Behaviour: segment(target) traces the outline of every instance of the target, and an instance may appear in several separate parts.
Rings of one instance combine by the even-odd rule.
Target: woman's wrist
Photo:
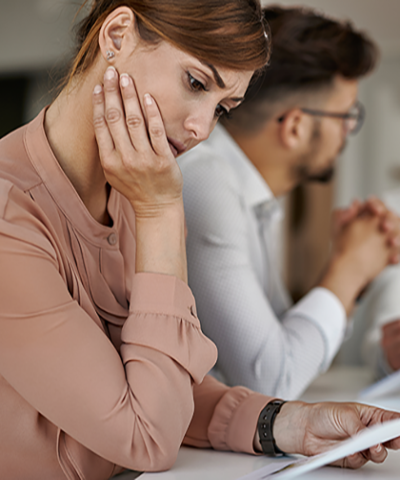
[[[282,451],[277,447],[273,434],[273,428],[276,417],[279,413],[282,407],[287,401],[276,399],[267,403],[261,412],[259,416],[257,428],[258,432],[260,446],[264,454],[274,456],[286,453]]]
[[[183,202],[166,206],[148,215],[140,215],[136,217],[136,240],[137,244],[136,251],[137,255],[136,262],[136,272],[161,273],[176,276],[187,283],[187,270],[185,236],[185,222],[183,206]]]
[[[307,416],[308,406],[306,403],[299,401],[290,401],[282,405],[280,412],[276,416],[273,427],[273,436],[278,449],[288,454],[303,454],[303,440],[307,425]]]
[[[136,222],[141,221],[146,222],[150,220],[160,220],[167,216],[171,215],[175,215],[184,217],[183,199],[182,195],[173,198],[167,202],[157,202],[149,203],[150,202],[143,203],[145,202],[130,201],[135,213]]]

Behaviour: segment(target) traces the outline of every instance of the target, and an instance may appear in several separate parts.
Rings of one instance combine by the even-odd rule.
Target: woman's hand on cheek
[[[145,94],[143,100],[143,112],[132,77],[125,74],[119,75],[111,66],[106,72],[104,79],[104,89],[99,84],[95,87],[93,97],[93,119],[100,159],[107,181],[131,202],[137,217],[156,217],[163,214],[164,209],[182,202],[182,175],[169,146],[160,112],[154,100],[149,94]]]

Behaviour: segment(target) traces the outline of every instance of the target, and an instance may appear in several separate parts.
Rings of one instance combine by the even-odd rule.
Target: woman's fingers
[[[346,468],[357,469],[361,467],[369,461],[376,463],[383,463],[388,455],[386,448],[379,444],[365,451],[356,453],[334,463],[332,464]]]
[[[143,101],[145,112],[144,116],[133,80],[129,75],[123,74],[119,77],[115,68],[109,66],[104,77],[104,87],[101,92],[94,94],[94,119],[96,131],[99,135],[102,148],[106,148],[105,152],[110,153],[111,149],[115,149],[122,155],[122,159],[130,157],[131,149],[144,154],[155,154],[161,156],[173,157],[167,139],[164,124],[156,102],[149,94],[145,94]],[[147,125],[146,124],[145,115],[147,119]]]
[[[108,67],[104,76],[105,118],[114,142],[115,148],[120,152],[129,152],[132,148],[132,143],[127,128],[125,110],[121,96],[120,81],[118,74],[114,67]]]
[[[135,149],[140,152],[144,152],[149,151],[149,147],[158,155],[164,155],[171,156],[171,151],[168,144],[164,124],[159,110],[154,99],[149,94],[145,94],[143,100],[145,115],[143,114],[133,80],[126,74],[122,74],[120,80],[122,95],[124,104],[126,123],[132,143]],[[147,126],[145,120],[147,118]]]
[[[387,450],[386,449],[382,444],[379,444],[373,447],[372,447],[367,451],[366,455],[368,459],[375,463],[380,463],[384,462],[388,454]]]
[[[141,152],[148,152],[151,146],[150,145],[145,120],[133,79],[127,74],[121,74],[120,79],[120,84],[125,115],[125,121],[131,144],[136,151]]]
[[[104,96],[103,89],[101,85],[96,85],[93,92],[93,122],[95,134],[99,150],[101,156],[105,155],[108,156],[112,155],[114,148],[114,143],[111,136],[105,117],[105,109]]]
[[[147,117],[148,125],[148,130],[151,143],[152,147],[156,154],[161,155],[168,156],[172,157],[172,153],[170,148],[168,142],[164,126],[159,109],[155,101],[150,94],[144,94],[144,103]]]

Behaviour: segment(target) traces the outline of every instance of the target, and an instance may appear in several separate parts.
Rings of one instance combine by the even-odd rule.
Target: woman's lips
[[[186,150],[186,146],[182,143],[178,141],[173,139],[167,138],[170,148],[175,158]]]
[[[169,146],[175,158],[178,156],[178,152],[176,148],[175,149],[174,145],[169,141],[168,140]]]

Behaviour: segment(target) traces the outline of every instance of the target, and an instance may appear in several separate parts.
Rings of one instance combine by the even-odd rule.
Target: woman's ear
[[[292,150],[301,149],[308,144],[310,133],[310,128],[312,127],[309,116],[305,115],[300,108],[294,108],[287,112],[280,123],[280,132],[281,142],[288,148]]]
[[[99,34],[99,43],[100,51],[104,59],[110,62],[122,55],[129,55],[136,47],[140,39],[136,26],[136,18],[133,12],[129,7],[121,6],[111,12],[104,21]]]

